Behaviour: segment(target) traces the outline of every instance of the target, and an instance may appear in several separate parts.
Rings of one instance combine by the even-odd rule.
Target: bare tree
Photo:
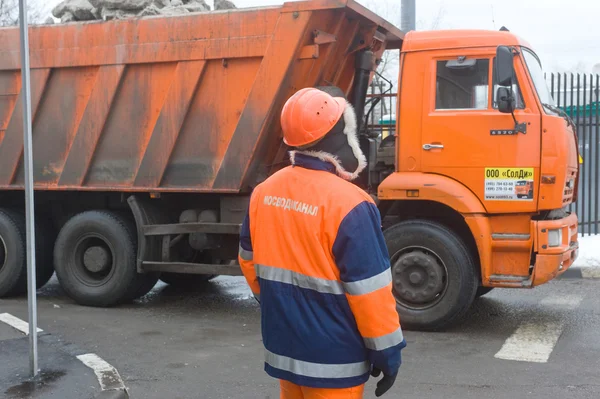
[[[432,20],[428,21],[421,20],[417,21],[417,29],[428,30],[436,30],[443,29],[443,22],[446,15],[446,11],[444,1],[441,1],[438,6],[436,15]]]
[[[0,0],[0,26],[14,26],[19,24],[19,4],[18,0]],[[29,23],[33,24],[41,21],[43,11],[38,3],[30,1],[28,4],[28,15]]]
[[[362,0],[361,2],[368,8],[397,26],[400,26],[401,16],[401,10],[399,6],[400,2],[396,0]],[[389,80],[396,81],[399,64],[399,50],[391,50],[385,52],[379,65],[377,72]],[[444,1],[442,0],[439,4],[435,18],[430,21],[418,20],[418,29],[433,30],[441,29],[443,26],[443,22],[446,12],[444,5]]]
[[[389,50],[384,52],[375,75],[369,93],[376,95],[386,93],[393,93],[399,89],[397,88],[399,68],[400,54],[399,50]],[[358,0],[365,6],[377,14],[383,17],[396,26],[400,26],[401,16],[400,1],[396,0]],[[396,102],[394,98],[388,97],[381,97],[379,102],[371,111],[370,119],[374,124],[381,118],[395,113]],[[445,15],[444,0],[439,0],[437,7],[437,12],[434,18],[426,21],[420,20],[417,21],[417,29],[432,30],[441,29]]]
[[[16,25],[18,22],[18,3],[13,0],[0,0],[0,26],[7,26]]]

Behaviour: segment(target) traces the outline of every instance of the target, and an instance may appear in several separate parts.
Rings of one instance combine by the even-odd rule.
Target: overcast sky
[[[503,25],[529,42],[541,58],[545,71],[570,71],[591,72],[594,65],[600,64],[600,0],[417,0],[417,30],[438,29],[499,29]],[[400,0],[357,0],[385,17],[395,25],[400,26]],[[233,0],[240,8],[247,7],[282,4],[284,0]],[[60,0],[51,0],[45,4],[57,4]],[[205,0],[212,6],[214,0]]]
[[[529,42],[540,56],[546,71],[577,70],[591,72],[593,66],[600,63],[600,0],[420,0],[416,0],[418,29],[425,30],[434,28],[441,29],[499,29],[503,25]],[[400,0],[358,0],[384,15],[393,23],[400,27]],[[279,0],[235,0],[236,4],[240,7],[281,4]]]

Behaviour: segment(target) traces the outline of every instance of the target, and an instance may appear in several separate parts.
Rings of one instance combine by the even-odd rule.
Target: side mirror
[[[496,95],[497,100],[498,108],[501,113],[505,113],[512,114],[515,108],[515,99],[510,88],[504,87],[499,87],[497,90],[497,97]]]
[[[514,66],[513,62],[514,56],[511,48],[507,46],[498,46],[496,54],[496,80],[498,85],[507,87],[512,85],[513,81],[514,71]]]

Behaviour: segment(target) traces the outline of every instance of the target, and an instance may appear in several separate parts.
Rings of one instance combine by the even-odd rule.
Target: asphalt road
[[[408,343],[403,355],[403,365],[396,385],[386,398],[440,399],[600,398],[600,280],[560,280],[532,290],[496,290],[477,301],[468,317],[460,326],[443,333],[404,332]],[[108,309],[80,307],[64,296],[54,279],[39,295],[39,326],[59,338],[96,353],[117,368],[133,398],[159,399],[198,398],[222,399],[229,398],[278,399],[277,382],[266,375],[262,367],[262,346],[259,325],[259,309],[242,279],[221,277],[208,284],[202,292],[182,293],[160,284],[147,296],[131,305]],[[0,300],[0,313],[7,312],[27,320],[26,299]],[[367,398],[374,398],[374,380],[369,382]],[[528,361],[504,360],[523,355]]]

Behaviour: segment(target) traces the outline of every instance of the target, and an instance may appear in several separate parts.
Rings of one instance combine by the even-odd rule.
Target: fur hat
[[[339,176],[349,181],[355,180],[359,175],[367,166],[367,160],[360,147],[357,128],[357,118],[353,107],[347,100],[343,92],[339,87],[333,86],[316,87],[334,97],[340,97],[345,99],[347,103],[342,117],[330,132],[329,132],[319,141],[290,152],[290,160],[293,166],[295,163],[295,155],[299,153],[316,158],[334,165]]]

